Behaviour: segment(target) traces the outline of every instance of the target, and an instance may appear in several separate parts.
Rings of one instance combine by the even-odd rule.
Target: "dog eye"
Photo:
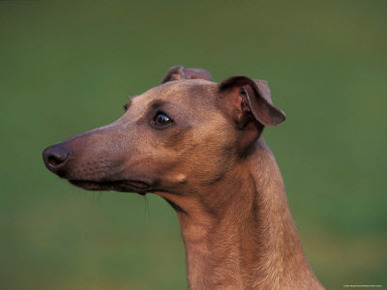
[[[123,108],[125,112],[127,111],[129,106],[128,107],[128,103],[127,103],[123,105]]]
[[[159,128],[165,127],[173,123],[173,120],[166,114],[162,112],[158,112],[155,117],[154,120],[154,125]]]

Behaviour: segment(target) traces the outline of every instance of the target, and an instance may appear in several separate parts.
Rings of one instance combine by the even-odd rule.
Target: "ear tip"
[[[163,77],[161,81],[162,84],[169,81],[173,80],[173,75],[177,74],[179,75],[183,73],[184,67],[181,65],[174,65],[176,66],[172,66]]]
[[[177,65],[172,67],[168,70],[168,71],[164,76],[161,81],[162,84],[170,81],[188,79],[202,79],[210,81],[214,81],[212,75],[207,71],[203,69],[195,68],[185,68],[181,65]]]
[[[265,116],[263,119],[261,115],[261,119],[259,121],[265,126],[277,126],[284,122],[286,120],[286,116],[284,112],[278,108],[274,106],[272,106],[272,109],[270,114]]]
[[[168,70],[173,71],[179,71],[184,69],[184,66],[183,66],[179,64],[174,66],[173,66]]]
[[[274,121],[274,126],[276,126],[282,123],[286,120],[286,114],[281,110],[277,108],[278,112],[278,114],[276,114],[276,117]]]
[[[286,120],[286,116],[284,112],[281,111],[282,115],[282,118],[280,123],[284,122]]]

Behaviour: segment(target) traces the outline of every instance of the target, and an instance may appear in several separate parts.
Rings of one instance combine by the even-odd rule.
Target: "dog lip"
[[[105,181],[85,180],[68,180],[71,184],[90,190],[105,190],[128,191],[137,191],[142,192],[150,190],[151,186],[149,183],[143,181],[137,180],[113,180]]]

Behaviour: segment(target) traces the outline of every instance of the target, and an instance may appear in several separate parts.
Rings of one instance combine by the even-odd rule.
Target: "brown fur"
[[[78,135],[46,149],[43,154],[45,163],[50,170],[74,184],[90,190],[112,190],[144,193],[152,192],[166,199],[177,212],[186,249],[189,286],[194,289],[323,289],[306,261],[288,206],[282,178],[274,158],[261,135],[264,126],[277,125],[285,119],[283,112],[272,104],[267,82],[241,77],[233,77],[217,85],[208,72],[198,69],[188,69],[178,66],[172,68],[163,79],[164,84],[130,100],[125,114],[113,124]],[[174,121],[165,127],[159,127],[155,120],[158,113],[167,114]]]

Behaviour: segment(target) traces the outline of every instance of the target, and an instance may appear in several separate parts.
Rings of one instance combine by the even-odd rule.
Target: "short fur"
[[[47,168],[78,186],[91,190],[111,190],[144,193],[152,192],[166,199],[177,212],[186,249],[189,289],[323,289],[310,268],[303,252],[288,206],[282,178],[274,157],[261,135],[264,127],[278,125],[285,119],[285,114],[272,103],[267,82],[242,76],[232,77],[219,84],[215,83],[209,73],[201,69],[185,69],[179,65],[170,69],[162,80],[163,84],[131,99],[127,105],[127,112],[114,123],[76,136],[46,149],[42,154]]]

